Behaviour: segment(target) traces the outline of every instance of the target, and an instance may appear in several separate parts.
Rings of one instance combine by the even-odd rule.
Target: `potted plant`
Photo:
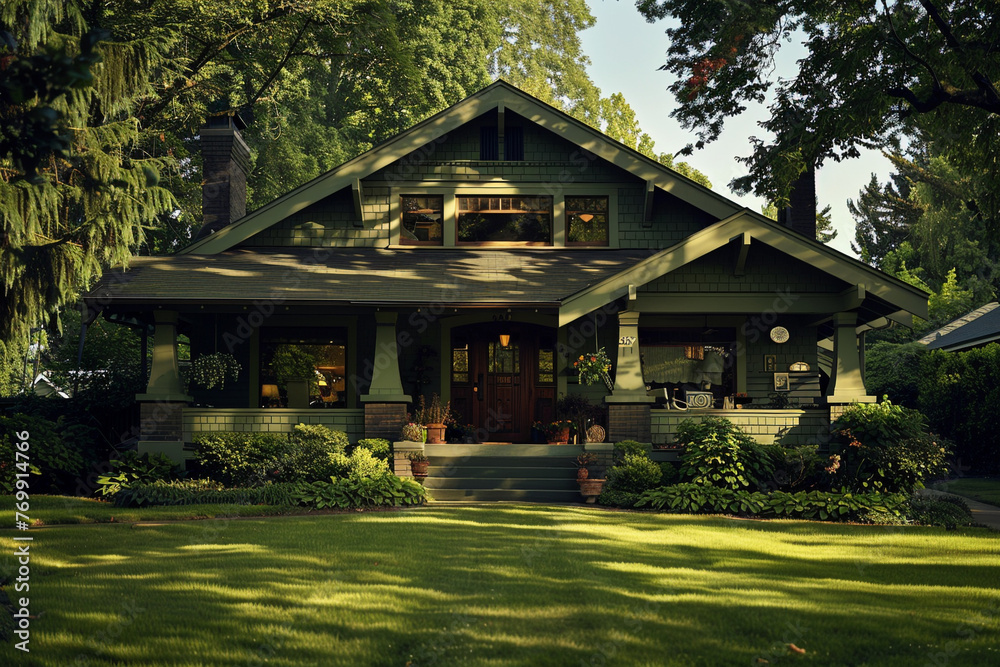
[[[315,381],[317,356],[302,346],[291,344],[283,344],[277,346],[271,360],[271,368],[279,385],[285,387],[287,398],[287,407],[294,408],[308,408],[310,389],[310,384]]]
[[[589,475],[589,470],[587,466],[594,464],[598,460],[595,454],[591,452],[585,452],[577,456],[575,460],[578,466],[577,477],[578,480],[588,479]]]
[[[608,374],[611,368],[611,363],[603,347],[591,353],[582,354],[573,364],[578,373],[579,383],[587,385],[591,385],[603,382],[610,392],[614,389]]]
[[[601,493],[606,479],[592,479],[588,478],[582,479],[578,479],[581,495],[585,498],[585,502],[589,504],[594,504],[597,498]]]
[[[438,395],[433,393],[429,407],[421,395],[416,420],[427,428],[427,444],[443,444],[445,440],[445,432],[447,425],[451,420],[450,401],[442,404]]]
[[[429,459],[423,452],[408,452],[407,457],[410,463],[411,471],[414,478],[422,480],[428,476]]]
[[[738,410],[743,405],[751,403],[753,399],[745,392],[737,392],[734,396],[733,401]]]
[[[556,421],[545,423],[537,423],[534,425],[544,436],[549,444],[568,444],[570,435],[574,428],[573,422],[568,420],[556,420]]]
[[[426,431],[422,425],[412,422],[410,422],[402,427],[400,436],[403,441],[415,442],[422,443],[426,441]]]
[[[195,357],[191,363],[191,379],[193,383],[206,389],[212,389],[216,387],[223,390],[227,380],[236,382],[242,367],[232,354],[216,352],[212,354],[205,354]]]

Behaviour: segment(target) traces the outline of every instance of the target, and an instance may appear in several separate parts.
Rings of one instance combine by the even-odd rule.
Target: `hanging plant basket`
[[[580,383],[586,385],[598,384],[603,382],[610,392],[614,389],[608,374],[611,368],[611,363],[603,347],[593,352],[580,355],[573,365],[578,373]]]

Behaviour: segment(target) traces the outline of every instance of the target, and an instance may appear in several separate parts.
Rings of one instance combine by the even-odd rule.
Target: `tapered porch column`
[[[650,442],[650,404],[656,400],[647,396],[642,374],[638,332],[639,312],[626,310],[619,313],[619,334],[614,388],[611,396],[604,398],[609,405],[609,441],[634,440],[641,442]]]
[[[153,312],[155,324],[152,365],[145,393],[136,395],[136,400],[140,402],[140,430],[138,448],[138,453],[154,452],[163,453],[179,464],[184,461],[182,410],[193,398],[184,393],[179,371],[177,344],[177,329],[178,315],[177,311],[157,310]]]
[[[833,323],[835,328],[834,339],[834,361],[831,379],[827,392],[828,403],[837,404],[856,402],[875,402],[875,397],[867,395],[862,373],[862,360],[857,332],[857,314],[853,312],[843,312],[834,314]]]
[[[365,406],[365,434],[367,438],[384,438],[394,441],[398,439],[400,430],[406,419],[406,405],[411,401],[411,397],[405,394],[402,386],[396,334],[397,312],[375,312],[376,326],[376,334],[374,354],[371,367],[372,375],[368,394],[362,395],[361,400]]]

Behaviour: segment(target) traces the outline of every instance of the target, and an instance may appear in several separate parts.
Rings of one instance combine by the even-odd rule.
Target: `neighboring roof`
[[[949,323],[943,327],[919,339],[919,343],[926,345],[928,349],[942,349],[946,351],[952,351],[966,349],[992,342],[1000,339],[1000,302],[991,302]]]
[[[181,250],[179,254],[212,254],[229,249],[297,212],[347,187],[465,124],[500,105],[579,146],[626,171],[721,219],[739,211],[741,206],[622,144],[590,126],[549,105],[502,80],[498,81],[353,159],[303,185],[210,235]]]
[[[867,315],[873,319],[883,317],[901,310],[925,318],[927,314],[927,293],[812,239],[792,231],[772,220],[749,209],[744,210],[693,234],[671,247],[651,255],[643,261],[568,299],[560,309],[560,326],[594,310],[613,299],[628,293],[628,285],[642,285],[694,261],[742,236],[745,240],[761,242],[810,265],[857,288],[858,301],[878,302],[882,312],[872,312]]]
[[[246,304],[266,300],[282,304],[365,305],[468,305],[497,304],[555,306],[569,296],[635,265],[651,253],[643,250],[533,250],[529,249],[485,250],[384,249],[242,248],[216,254],[134,258],[127,273],[105,274],[100,284],[85,297],[85,301],[105,302],[110,298],[116,305],[195,304]]]

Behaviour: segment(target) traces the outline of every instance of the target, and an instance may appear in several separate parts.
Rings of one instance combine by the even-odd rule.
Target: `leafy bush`
[[[419,483],[390,474],[382,477],[368,478],[353,476],[325,482],[304,483],[296,486],[292,495],[298,503],[319,509],[332,508],[352,508],[370,506],[389,506],[420,505],[427,499],[426,490]]]
[[[98,477],[95,495],[112,496],[124,488],[128,488],[136,484],[146,484],[175,477],[179,471],[178,468],[170,458],[160,453],[145,453],[140,456],[135,450],[128,450],[121,453],[118,458],[108,461],[114,467],[106,474]]]
[[[926,421],[918,411],[892,404],[886,397],[881,403],[855,404],[849,407],[834,425],[843,446],[831,459],[832,486],[846,487],[854,491],[911,492],[926,479],[932,478],[945,472],[947,451],[937,439],[926,431]]]
[[[751,454],[752,460],[757,461],[757,469],[767,475],[757,478],[762,490],[766,490],[764,487],[780,490],[792,490],[802,488],[810,488],[827,481],[828,476],[824,469],[829,460],[818,453],[818,445],[804,445],[788,447],[778,444],[757,445]]]
[[[317,424],[298,424],[293,429],[290,440],[293,444],[307,449],[332,453],[344,453],[350,441],[344,432],[333,430],[323,425]]]
[[[368,478],[381,478],[391,474],[387,460],[376,458],[369,449],[361,447],[356,447],[349,457],[341,453],[329,454],[330,472],[330,477],[341,478],[353,477]]]
[[[606,506],[624,508],[632,508],[640,498],[642,494],[616,490],[617,489],[610,489],[605,486],[597,499],[597,503]]]
[[[768,473],[765,461],[753,454],[759,451],[759,445],[749,436],[727,419],[716,417],[705,417],[700,423],[690,419],[685,420],[679,425],[676,440],[683,447],[681,477],[696,483],[731,489],[747,488],[758,484],[758,476],[765,477]]]
[[[883,341],[878,341],[865,348],[865,385],[874,396],[889,395],[894,402],[912,408],[918,407],[922,357],[928,352],[925,345],[915,342],[900,344]]]
[[[616,461],[622,461],[627,454],[643,456],[648,456],[647,447],[642,443],[630,440],[627,440],[614,443],[614,457]]]
[[[654,463],[645,453],[640,455],[627,453],[621,463],[612,467],[607,471],[605,488],[610,491],[639,494],[660,484],[662,472],[658,464]]]
[[[294,495],[297,485],[288,483],[271,483],[253,487],[224,488],[219,483],[204,479],[198,480],[157,481],[150,484],[137,484],[119,491],[114,497],[115,505],[121,507],[132,507],[146,505],[234,504],[247,505],[255,505],[259,504],[285,506],[295,505],[297,501]]]
[[[660,483],[665,486],[674,484],[680,481],[678,469],[671,462],[661,462],[659,465],[661,472],[661,478]]]
[[[911,500],[907,515],[913,522],[931,526],[942,526],[946,528],[971,525],[973,521],[972,514],[967,504],[962,499],[955,496],[944,495],[938,496],[915,496]]]
[[[32,480],[31,487],[34,492],[51,492],[74,488],[74,482],[82,473],[86,464],[75,441],[85,433],[91,433],[91,428],[63,420],[62,416],[55,421],[27,414],[17,413],[9,417],[0,417],[0,485],[6,493],[12,492],[17,473],[33,471],[40,475],[37,480]],[[16,444],[24,440],[17,435],[27,433],[28,451],[23,453],[27,458],[27,464],[19,467],[16,455]],[[25,463],[25,459],[20,459],[20,463]]]
[[[270,480],[278,479],[282,471],[282,462],[290,453],[291,446],[287,436],[276,433],[213,433],[196,436],[195,441],[197,448],[196,457],[201,466],[201,471],[204,476],[219,480],[227,486],[236,487],[258,486]]]
[[[996,406],[1000,404],[1000,344],[992,343],[981,348],[960,352],[931,351],[921,357],[918,407],[927,417],[934,430],[955,442],[955,455],[961,459],[961,463],[979,472],[1000,472],[1000,429],[996,428]]]
[[[388,440],[376,438],[364,439],[358,441],[357,446],[359,448],[368,449],[377,459],[388,461],[391,455],[391,444]]]
[[[770,493],[754,492],[721,488],[695,483],[687,483],[646,491],[634,506],[641,507],[647,506],[679,513],[729,513],[753,516],[831,520],[857,520],[867,513],[875,512],[904,518],[909,500],[905,494],[882,494],[878,493],[854,494],[848,492],[832,493],[817,491],[792,493],[777,491]]]

